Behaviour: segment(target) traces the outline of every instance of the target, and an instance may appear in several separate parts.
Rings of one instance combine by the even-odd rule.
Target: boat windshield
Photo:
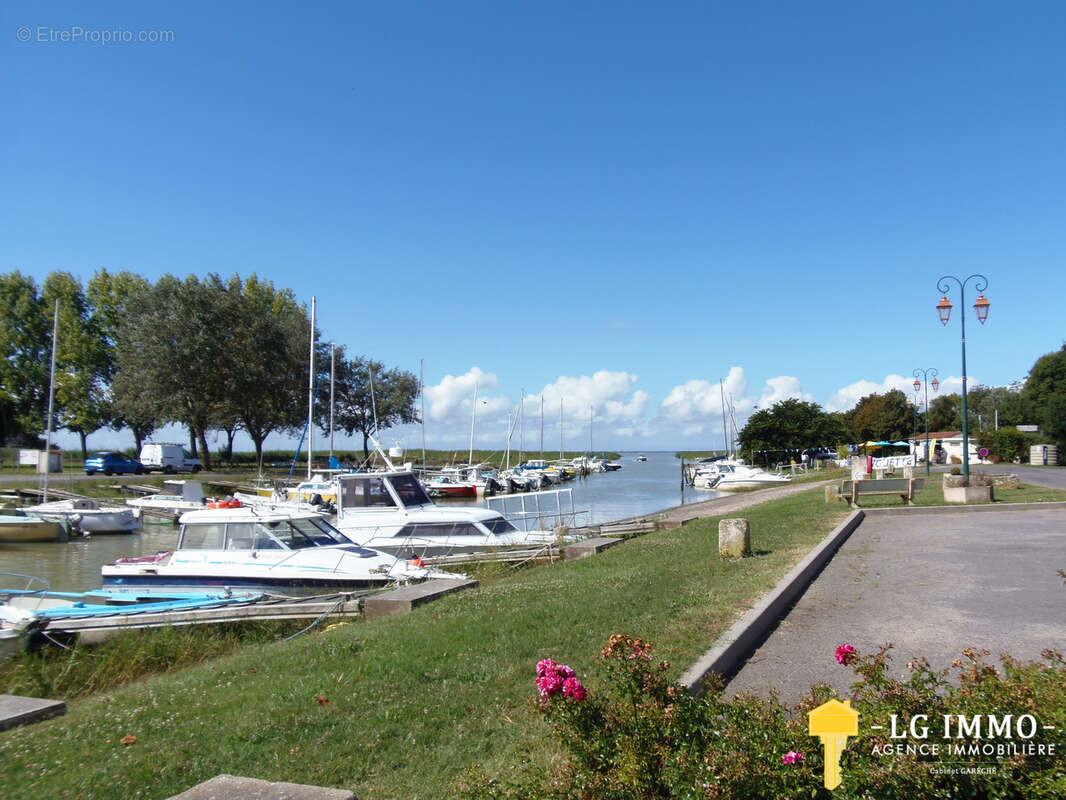
[[[296,549],[343,544],[349,544],[348,540],[338,531],[320,519],[303,518],[268,522],[234,522],[188,523],[183,525],[178,548],[184,550],[231,550]]]
[[[384,478],[378,476],[347,476],[339,481],[340,491],[340,509],[352,509],[380,507],[395,507],[395,503],[385,484]]]
[[[417,479],[411,474],[391,476],[389,480],[404,506],[426,505],[432,502]]]
[[[517,532],[518,528],[505,518],[501,516],[496,518],[482,521],[482,524],[490,530],[494,534],[502,534],[506,533]]]

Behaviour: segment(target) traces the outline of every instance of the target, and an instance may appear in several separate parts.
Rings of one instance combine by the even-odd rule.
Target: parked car
[[[84,471],[90,475],[99,472],[109,476],[113,474],[126,474],[131,473],[142,474],[146,471],[141,461],[130,459],[118,452],[98,452],[89,457],[84,464]]]

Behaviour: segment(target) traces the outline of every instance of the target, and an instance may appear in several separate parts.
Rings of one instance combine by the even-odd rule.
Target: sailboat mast
[[[563,398],[560,398],[560,417],[559,421],[560,443],[560,453],[559,457],[561,461],[564,457],[563,428],[563,410],[564,402]]]
[[[44,454],[45,460],[43,487],[43,502],[48,502],[48,484],[51,465],[51,440],[54,403],[54,389],[55,367],[59,314],[59,302],[58,297],[55,302],[50,371],[48,410],[46,425],[46,445]]]
[[[544,398],[542,393],[540,400],[540,457],[542,461],[544,457]]]
[[[726,427],[726,413],[724,387],[724,382],[720,378],[720,385],[722,404],[723,444],[726,456],[728,456],[730,452],[729,442]]]
[[[424,389],[423,367],[424,363],[423,359],[420,359],[419,376],[421,414],[422,459],[422,466],[424,471],[426,467],[426,454],[425,431]]]
[[[334,393],[335,371],[335,343],[330,341],[330,374],[331,378],[330,387],[329,441],[329,451],[330,463],[332,466],[334,443]]]
[[[307,480],[311,479],[313,444],[313,412],[314,390],[315,364],[315,328],[316,298],[312,295],[311,303],[310,334],[309,377],[308,402],[308,443]]]
[[[478,383],[476,380],[473,403],[470,440],[470,444],[468,460],[468,465],[473,466],[472,456],[474,440],[475,426],[476,412],[478,397]]]
[[[524,463],[524,414],[525,396],[524,389],[522,389],[522,393],[521,404],[519,413],[520,425],[520,441],[519,464]]]

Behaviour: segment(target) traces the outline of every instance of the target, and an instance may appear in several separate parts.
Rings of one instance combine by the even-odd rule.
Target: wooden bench
[[[924,479],[904,478],[896,479],[870,479],[854,481],[850,480],[842,481],[839,491],[840,497],[849,501],[851,508],[859,508],[858,499],[859,495],[869,495],[882,494],[899,495],[904,501],[906,505],[914,505],[914,491],[924,487]]]

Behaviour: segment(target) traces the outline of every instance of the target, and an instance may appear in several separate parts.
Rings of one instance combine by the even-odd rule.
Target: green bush
[[[600,655],[606,677],[601,689],[585,690],[574,675],[567,691],[561,677],[544,679],[541,668],[568,670],[548,660],[538,664],[536,705],[569,755],[556,774],[503,782],[474,770],[460,786],[467,797],[548,799],[741,798],[793,799],[806,798],[1046,798],[1066,796],[1066,662],[1058,651],[1044,650],[1042,662],[1022,664],[1004,655],[1001,669],[986,662],[988,651],[965,650],[949,669],[934,670],[923,658],[908,662],[909,678],[899,681],[890,675],[890,644],[864,657],[848,644],[837,648],[836,659],[857,674],[850,699],[860,714],[859,735],[849,739],[841,759],[842,784],[831,792],[823,788],[823,747],[808,731],[808,713],[836,695],[828,686],[818,685],[791,709],[772,693],[768,701],[747,693],[726,701],[718,683],[699,700],[665,678],[669,665],[653,662],[650,643],[615,634]],[[1033,738],[988,738],[987,718],[1035,719]],[[968,730],[959,738],[941,739],[944,714],[985,718],[984,738]],[[891,738],[894,732],[906,732],[912,715],[928,715],[928,740]],[[963,748],[962,754],[921,752],[922,743]],[[1043,754],[1010,751],[1010,745],[1042,746]],[[990,756],[980,750],[986,746],[1007,746],[1005,753]]]

